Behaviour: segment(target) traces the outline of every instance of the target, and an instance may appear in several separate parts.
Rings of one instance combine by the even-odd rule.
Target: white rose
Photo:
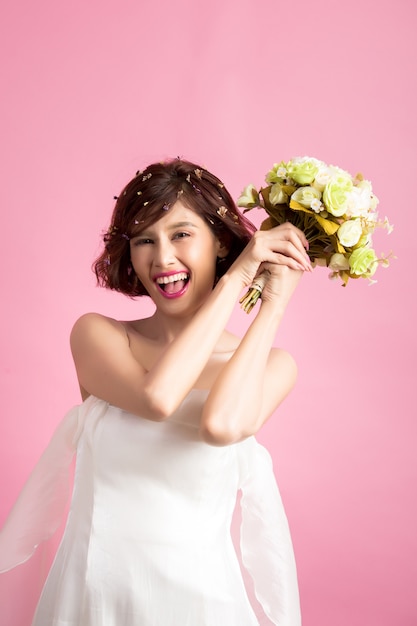
[[[369,181],[361,181],[358,185],[353,187],[348,203],[348,211],[350,216],[353,217],[365,216],[370,211],[372,198],[372,187]]]
[[[273,205],[283,204],[287,203],[288,199],[288,195],[284,192],[280,183],[276,183],[271,186],[269,197],[269,202]]]
[[[321,193],[316,189],[310,186],[305,186],[299,188],[292,194],[291,199],[297,202],[301,205],[306,208],[311,208],[313,200],[321,200]]]
[[[260,201],[259,194],[257,190],[253,184],[248,184],[243,190],[237,201],[237,205],[240,207],[244,207],[251,208],[258,206]]]
[[[352,177],[350,173],[347,171],[337,166],[331,165],[328,167],[330,175],[332,178],[345,179],[352,181]]]
[[[360,239],[362,235],[362,228],[361,224],[359,220],[348,220],[341,225],[337,231],[337,235],[340,242],[344,247],[351,247],[357,244]]]
[[[331,175],[330,169],[327,165],[323,164],[319,168],[312,185],[315,188],[322,193],[327,183],[329,182]]]

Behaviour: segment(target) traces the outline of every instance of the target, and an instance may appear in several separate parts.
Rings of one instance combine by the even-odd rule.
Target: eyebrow
[[[169,227],[171,229],[175,229],[177,228],[190,226],[193,227],[197,227],[197,225],[192,222],[188,221],[180,221],[182,222],[178,222]]]
[[[190,221],[181,221],[173,224],[169,226],[169,230],[174,230],[178,228],[189,227],[198,228],[198,225]],[[151,230],[152,226],[150,226],[142,231],[141,231],[137,234],[133,235],[132,238],[147,236],[148,236]]]

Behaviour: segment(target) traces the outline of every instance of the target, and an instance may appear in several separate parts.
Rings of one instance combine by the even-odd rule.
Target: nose
[[[154,259],[154,263],[155,267],[162,268],[169,267],[175,263],[175,249],[171,242],[167,238],[159,241],[155,246],[154,251],[155,254]]]

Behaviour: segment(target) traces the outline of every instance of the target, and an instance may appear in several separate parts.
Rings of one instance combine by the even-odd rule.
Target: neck
[[[168,345],[181,333],[191,320],[192,316],[177,317],[167,316],[157,310],[156,310],[152,316],[142,321],[146,323],[146,331],[148,336],[162,345]]]

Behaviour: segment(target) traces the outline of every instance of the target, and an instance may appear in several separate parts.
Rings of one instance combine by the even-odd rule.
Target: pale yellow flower
[[[237,201],[237,205],[241,207],[253,208],[259,205],[259,194],[257,190],[253,184],[248,184],[243,190]]]
[[[310,184],[315,188],[322,193],[326,185],[329,181],[331,177],[331,172],[328,166],[323,163],[318,169],[314,181]]]
[[[292,194],[291,199],[297,202],[306,208],[311,208],[312,202],[316,200],[320,201],[321,197],[321,194],[318,190],[311,186],[304,186],[300,187]]]
[[[352,247],[356,245],[359,241],[363,233],[361,225],[360,220],[356,219],[357,220],[350,220],[343,222],[337,231],[337,236],[341,244],[345,247]]]
[[[269,202],[274,205],[288,203],[288,195],[283,191],[281,183],[276,183],[271,186],[269,197]]]
[[[340,253],[334,253],[330,259],[329,268],[336,272],[344,270],[349,270],[350,268],[349,262],[348,258],[344,255]]]

